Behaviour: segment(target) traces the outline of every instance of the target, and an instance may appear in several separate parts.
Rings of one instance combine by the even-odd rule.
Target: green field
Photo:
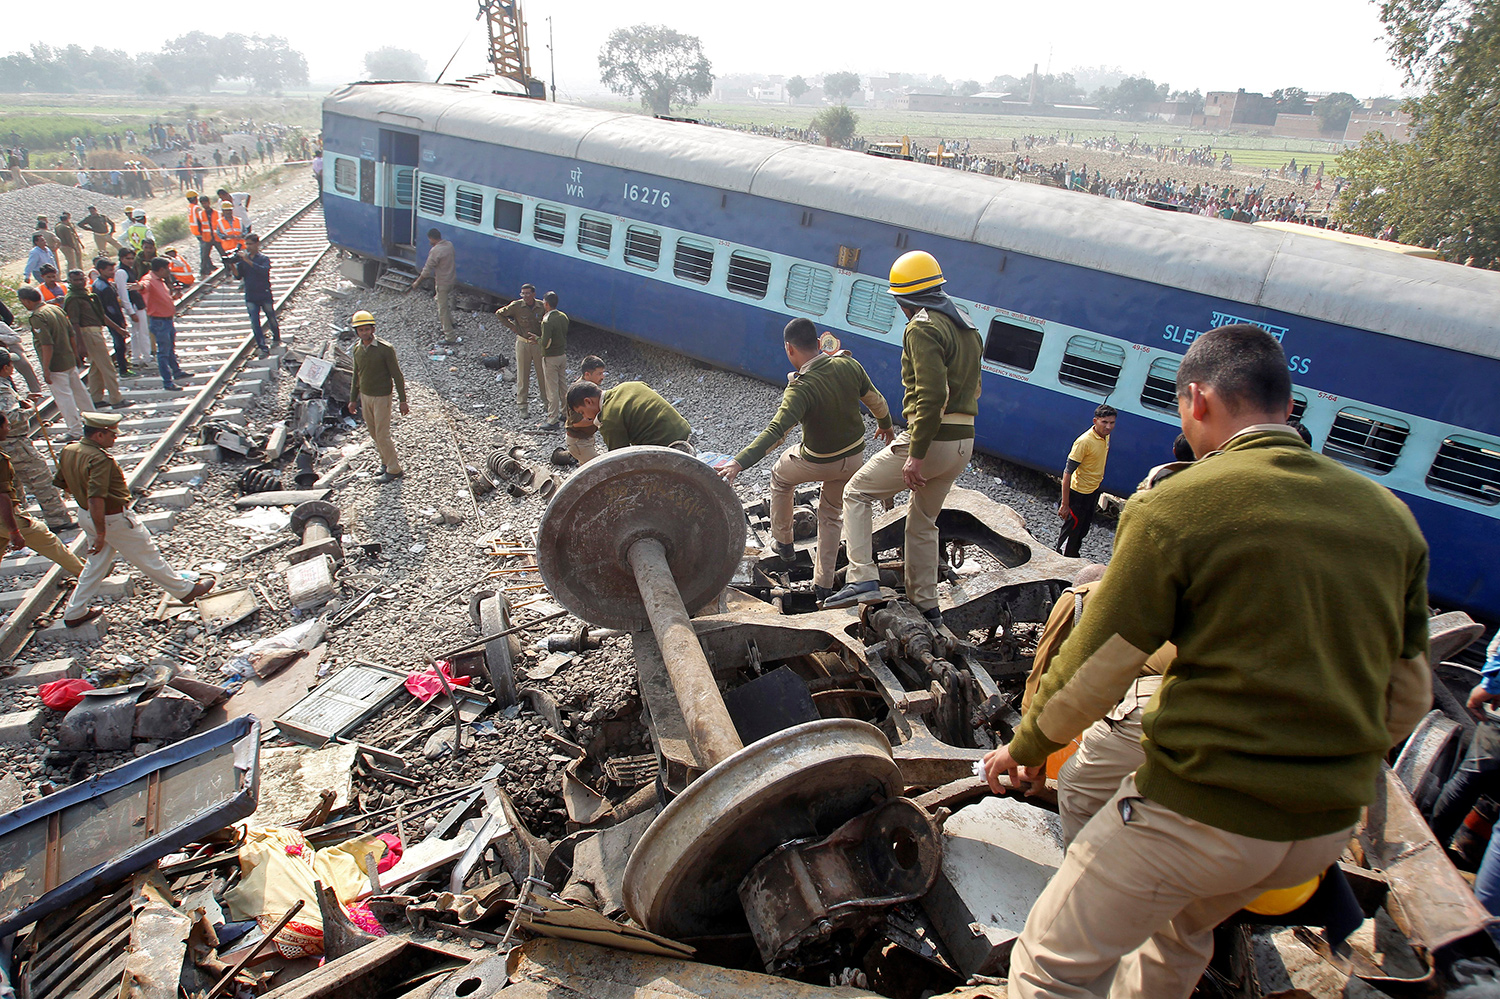
[[[321,95],[302,94],[279,97],[258,97],[232,93],[212,93],[204,95],[173,96],[157,99],[125,95],[0,94],[0,141],[8,138],[14,131],[31,150],[57,149],[71,136],[134,129],[139,131],[156,120],[182,125],[190,117],[217,117],[232,123],[247,120],[274,122],[311,129],[320,128]]]
[[[1301,161],[1304,154],[1317,154],[1331,162],[1341,144],[1322,140],[1224,134],[1157,122],[1024,116],[1002,116],[924,112],[852,107],[858,118],[857,134],[871,141],[899,140],[903,135],[927,145],[937,139],[1008,141],[1030,135],[1073,135],[1076,142],[1089,138],[1114,137],[1125,143],[1134,138],[1153,144],[1171,143],[1180,138],[1183,149],[1211,143],[1216,150],[1230,150],[1238,163],[1250,168],[1278,168],[1293,155]],[[812,106],[703,103],[679,114],[728,124],[802,128],[808,126],[820,109]],[[597,102],[595,106],[628,111],[639,110],[638,105],[622,102]]]

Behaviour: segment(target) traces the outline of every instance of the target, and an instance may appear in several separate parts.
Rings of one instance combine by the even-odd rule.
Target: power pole
[[[548,31],[548,44],[552,99],[553,103],[557,101],[555,74],[555,51],[553,43],[553,19],[551,15],[547,16]]]

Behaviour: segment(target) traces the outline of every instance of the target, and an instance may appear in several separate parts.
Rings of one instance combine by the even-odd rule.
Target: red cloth
[[[376,837],[385,844],[387,848],[386,852],[378,862],[377,873],[384,873],[397,864],[403,855],[404,849],[398,837],[390,833],[385,833]]]
[[[449,686],[453,687],[470,685],[471,677],[454,677],[446,660],[437,662],[434,668],[422,673],[411,673],[405,682],[405,688],[425,704],[438,694],[443,693],[443,685],[436,671],[441,668],[443,678],[447,679]]]
[[[63,712],[70,710],[82,701],[84,692],[96,689],[88,681],[81,679],[63,679],[43,684],[38,688],[38,692],[45,706],[56,711]]]

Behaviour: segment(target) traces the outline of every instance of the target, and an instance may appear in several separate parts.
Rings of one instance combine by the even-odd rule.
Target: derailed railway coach
[[[424,262],[429,228],[438,227],[456,246],[460,284],[508,298],[522,281],[561,291],[573,318],[767,381],[784,382],[786,363],[779,332],[789,317],[806,316],[854,351],[886,397],[899,400],[902,316],[885,288],[889,265],[906,250],[927,249],[942,263],[951,293],[984,336],[984,368],[976,444],[983,451],[1054,473],[1096,405],[1106,400],[1120,412],[1103,489],[1127,496],[1151,467],[1169,459],[1178,424],[1173,377],[1184,350],[1201,331],[1238,320],[1262,325],[1282,342],[1293,377],[1295,409],[1319,450],[1388,486],[1413,509],[1432,548],[1430,587],[1434,603],[1500,620],[1500,273],[1033,185],[682,122],[527,100],[465,85],[361,82],[324,99],[324,208],[330,242],[374,265]]]

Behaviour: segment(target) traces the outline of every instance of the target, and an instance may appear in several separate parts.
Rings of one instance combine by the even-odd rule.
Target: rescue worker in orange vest
[[[214,221],[216,239],[222,255],[231,257],[242,247],[244,230],[241,220],[235,216],[233,202],[228,198],[221,200],[221,213]]]
[[[57,268],[50,264],[45,264],[39,269],[38,274],[40,281],[38,288],[44,304],[56,304],[60,307],[69,292],[67,286],[60,281]]]
[[[200,200],[196,191],[189,190],[186,196],[190,205],[189,214],[189,225],[192,235],[199,241],[200,259],[199,271],[206,275],[213,272],[214,266],[212,253],[216,242],[214,216],[211,206],[207,199]]]
[[[182,259],[175,248],[170,248],[165,251],[165,255],[168,260],[170,272],[175,280],[184,288],[191,287],[195,281],[195,276],[188,262]]]

